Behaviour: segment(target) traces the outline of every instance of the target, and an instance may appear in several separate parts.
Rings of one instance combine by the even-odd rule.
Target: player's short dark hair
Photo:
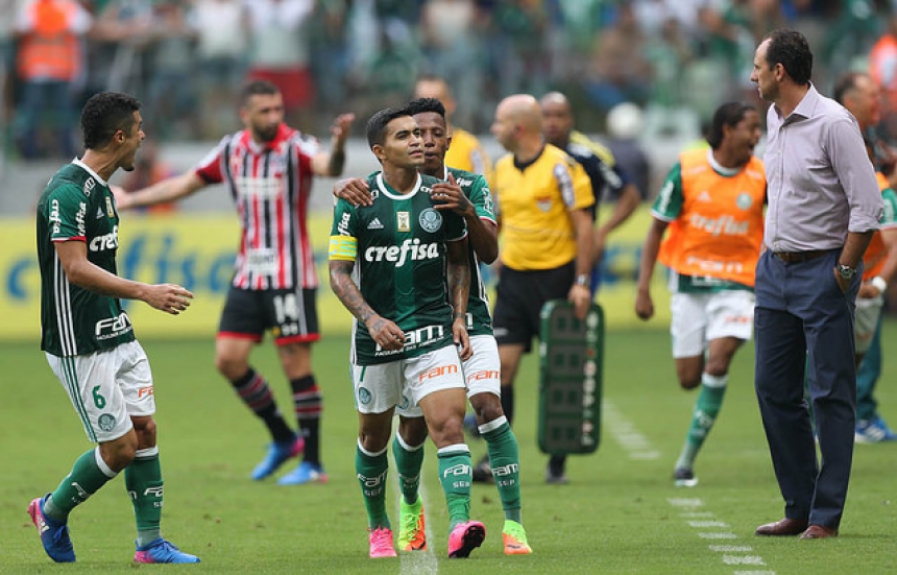
[[[780,63],[795,83],[805,85],[809,83],[812,74],[813,56],[807,40],[803,34],[796,30],[784,28],[773,30],[767,37],[769,41],[766,54],[767,63],[771,67]]]
[[[129,134],[135,121],[134,113],[140,109],[141,103],[135,98],[127,94],[115,92],[101,92],[89,98],[82,109],[80,122],[84,140],[84,149],[99,149],[108,144],[116,132],[120,130]]]
[[[275,95],[281,92],[279,88],[271,82],[266,80],[254,80],[245,84],[241,89],[239,99],[241,105],[245,105],[252,96],[259,95]]]
[[[720,106],[715,112],[708,130],[706,138],[712,149],[717,149],[722,144],[724,128],[726,126],[735,126],[744,119],[746,114],[751,111],[757,111],[757,108],[752,104],[745,102],[729,102]]]
[[[409,102],[406,107],[409,114],[414,115],[422,113],[436,113],[445,119],[445,108],[440,100],[433,98],[418,98]]]
[[[389,123],[397,118],[412,115],[406,106],[402,108],[386,108],[379,111],[372,116],[369,120],[366,127],[366,133],[368,144],[371,149],[376,145],[382,145],[385,143],[386,129]]]
[[[857,88],[857,82],[860,77],[867,76],[867,74],[859,72],[848,72],[837,79],[834,86],[833,93],[833,98],[839,103],[843,105],[844,99],[847,95],[850,92]]]

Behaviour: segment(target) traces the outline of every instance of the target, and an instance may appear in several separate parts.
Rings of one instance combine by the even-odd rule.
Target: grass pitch
[[[535,555],[505,558],[501,546],[502,513],[495,486],[474,484],[471,515],[487,524],[487,541],[467,560],[446,560],[447,519],[432,446],[428,444],[423,478],[431,551],[393,560],[368,560],[365,513],[354,471],[356,421],[348,375],[348,337],[343,334],[328,334],[315,349],[316,374],[325,394],[323,458],[330,480],[326,485],[279,487],[274,481],[252,482],[248,473],[264,454],[266,434],[213,369],[213,340],[143,340],[155,377],[160,445],[166,490],[162,532],[180,547],[201,557],[202,564],[178,568],[132,565],[134,530],[132,510],[121,478],[116,478],[71,516],[70,525],[78,563],[56,566],[46,557],[25,510],[30,500],[55,488],[78,455],[90,447],[58,381],[53,376],[35,342],[0,346],[0,455],[0,573],[132,573],[136,570],[174,569],[199,573],[579,573],[880,573],[897,571],[897,479],[897,445],[857,445],[850,491],[840,538],[822,541],[754,537],[756,525],[782,517],[783,505],[775,481],[753,391],[753,348],[748,345],[736,356],[722,413],[695,465],[700,484],[693,489],[674,489],[670,474],[685,435],[695,394],[678,390],[669,353],[669,336],[664,331],[614,331],[607,334],[604,373],[604,402],[601,446],[595,455],[572,457],[568,465],[569,486],[549,486],[544,483],[546,457],[535,448],[537,371],[533,356],[524,361],[518,383],[515,431],[520,442],[524,520]],[[252,363],[268,377],[283,410],[289,410],[289,395],[270,342],[256,351]],[[897,425],[897,361],[888,361],[877,394],[885,420]],[[388,501],[394,528],[398,529],[398,493],[394,478]],[[886,350],[897,340],[897,323],[886,323]],[[469,441],[475,460],[486,450],[482,441]]]

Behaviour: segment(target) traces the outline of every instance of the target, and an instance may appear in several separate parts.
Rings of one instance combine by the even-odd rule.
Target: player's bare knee
[[[152,448],[156,445],[156,431],[157,429],[155,420],[151,417],[140,417],[133,418],[134,428],[137,438],[137,450]]]
[[[715,377],[722,377],[728,374],[730,359],[731,358],[725,357],[723,358],[711,358],[709,359],[705,368],[705,372],[709,375]]]
[[[377,433],[366,433],[362,431],[359,434],[359,441],[363,449],[370,453],[378,453],[386,449],[389,438]]]
[[[424,418],[410,418],[400,417],[398,428],[398,432],[404,442],[410,446],[418,446],[425,442],[428,435],[426,422]]]
[[[100,454],[107,466],[114,472],[119,472],[126,468],[135,459],[138,443],[136,434],[133,430],[123,436],[110,442],[104,442],[100,444]]]
[[[691,373],[679,373],[679,383],[681,388],[687,390],[693,389],[697,387],[701,384],[701,374],[699,373],[695,374]]]
[[[248,366],[243,361],[234,359],[226,356],[218,355],[215,359],[215,365],[218,372],[230,381],[234,381],[238,380],[245,375],[248,370]]]
[[[429,433],[435,445],[440,448],[450,445],[464,443],[463,426],[463,418],[449,418],[441,421],[431,422],[429,426]]]
[[[481,425],[496,420],[504,415],[499,397],[489,392],[485,392],[474,395],[470,398],[470,402],[476,414],[478,424]]]

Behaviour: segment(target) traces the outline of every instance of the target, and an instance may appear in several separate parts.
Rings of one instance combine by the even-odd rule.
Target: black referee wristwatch
[[[845,280],[851,280],[857,272],[856,268],[853,268],[845,264],[838,264],[837,269],[840,277]]]

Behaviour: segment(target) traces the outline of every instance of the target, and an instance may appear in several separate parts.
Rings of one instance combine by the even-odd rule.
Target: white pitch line
[[[707,520],[701,521],[687,521],[689,526],[697,528],[707,528],[714,527],[725,528],[730,526],[723,521]]]
[[[680,515],[690,527],[701,528],[728,528],[728,524],[723,521],[711,519],[715,515],[707,511],[696,511],[704,508],[704,502],[699,498],[669,498],[668,502],[673,506],[681,509]],[[750,565],[765,566],[766,564],[762,557],[755,555],[749,555],[753,550],[751,546],[741,545],[709,545],[708,549],[713,552],[722,553],[722,562],[727,565]],[[728,540],[737,539],[737,534],[724,531],[710,531],[708,532],[698,532],[698,536],[703,539],[716,540]],[[733,575],[775,575],[775,571],[735,571]],[[689,518],[708,518],[701,520],[688,520]]]
[[[723,555],[723,562],[729,565],[765,565],[764,560],[758,556],[741,556]]]
[[[701,507],[704,505],[702,500],[699,498],[668,498],[668,502],[672,505],[677,507],[690,508],[696,508]]]
[[[753,551],[752,547],[748,546],[724,545],[710,545],[709,548],[712,551],[716,552],[729,553],[740,552],[747,553]]]
[[[605,427],[626,452],[629,458],[633,460],[654,460],[660,458],[660,453],[650,442],[647,438],[636,429],[634,424],[623,416],[612,402],[605,398],[602,402],[602,417],[606,425]]]

